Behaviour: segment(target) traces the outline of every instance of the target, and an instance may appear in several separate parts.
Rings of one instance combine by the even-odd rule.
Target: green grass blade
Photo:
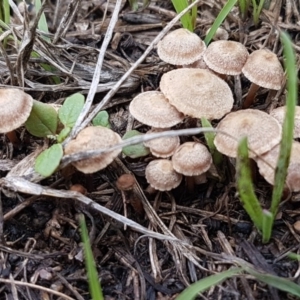
[[[208,147],[210,151],[213,158],[213,161],[215,165],[218,165],[222,163],[222,154],[217,150],[215,145],[214,144],[214,140],[216,133],[212,132],[204,132],[204,136]],[[204,117],[201,118],[201,123],[203,128],[213,128],[213,127],[209,121]]]
[[[260,15],[265,2],[264,0],[260,0],[259,3],[258,7],[256,4],[256,8],[253,12],[253,20],[255,25],[258,25]]]
[[[265,274],[258,272],[252,268],[249,267],[245,265],[246,266],[241,266],[245,271],[253,276],[260,281],[261,281],[275,288],[289,293],[298,297],[300,297],[300,285],[297,284],[288,279],[276,276],[269,274]]]
[[[199,293],[203,292],[213,286],[220,283],[226,279],[234,276],[240,274],[242,269],[240,268],[233,268],[215,275],[212,275],[198,281],[192,284],[181,293],[176,299],[177,300],[191,300],[195,298]]]
[[[180,19],[181,22],[183,27],[193,32],[194,29],[193,20],[192,18],[193,12],[187,12],[187,13],[183,15]],[[177,13],[179,13],[181,12],[189,5],[188,0],[172,0],[172,3]]]
[[[297,82],[298,81],[297,74],[297,67],[294,50],[293,49],[292,43],[288,35],[284,33],[281,33],[281,39],[283,46],[285,62],[285,67],[287,75],[287,88],[286,113],[284,121],[283,126],[282,138],[280,146],[280,154],[275,173],[274,188],[273,188],[271,208],[270,210],[274,217],[275,218],[278,211],[279,203],[280,203],[284,187],[287,173],[287,169],[289,164],[290,155],[293,139],[294,120],[295,114],[295,108],[297,100],[298,87]]]
[[[238,0],[238,3],[241,15],[242,20],[245,20],[246,19],[249,8],[249,1],[251,0]]]
[[[4,22],[7,24],[11,23],[10,22],[10,10],[9,1],[7,0],[3,0],[4,12]]]
[[[87,272],[89,287],[92,298],[92,299],[97,300],[103,300],[104,298],[103,296],[101,287],[98,279],[98,275],[96,270],[95,263],[93,256],[86,226],[85,222],[84,217],[82,214],[80,218],[81,238],[83,243],[83,247],[85,256],[85,261]]]
[[[236,4],[237,0],[228,0],[227,2],[222,9],[215,20],[210,30],[206,36],[204,41],[206,45],[208,45],[215,34],[217,30],[230,12],[234,6]]]
[[[43,12],[39,20],[38,25],[39,30],[40,30],[46,33],[49,33],[49,31],[46,19],[44,12]],[[35,7],[36,11],[39,11],[41,9],[42,5],[40,0],[35,0]],[[44,35],[44,39],[48,42],[50,42],[50,38],[49,38],[45,36]]]
[[[237,166],[237,185],[240,199],[246,211],[255,225],[259,230],[262,230],[263,212],[260,204],[255,194],[253,186],[252,181],[250,166],[250,162],[248,156],[248,151],[247,138],[244,138],[240,141],[238,149]]]
[[[270,211],[266,210],[263,210],[263,214],[262,229],[262,241],[263,243],[267,243],[270,240],[272,231],[273,215]]]

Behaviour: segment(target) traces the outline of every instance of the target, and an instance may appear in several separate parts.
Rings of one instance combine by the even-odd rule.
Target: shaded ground
[[[155,232],[162,233],[167,237],[177,237],[182,243],[151,238],[128,227],[124,231],[124,224],[80,202],[66,197],[32,196],[20,193],[14,194],[2,193],[2,201],[0,257],[0,299],[90,299],[80,243],[77,218],[79,213],[85,214],[99,274],[106,299],[172,299],[190,283],[210,275],[227,269],[241,259],[251,263],[254,268],[299,282],[300,268],[299,263],[286,257],[288,251],[299,252],[300,237],[292,225],[299,219],[300,209],[297,194],[283,204],[274,228],[272,241],[266,245],[262,245],[260,236],[253,227],[236,194],[234,167],[229,160],[225,161],[226,180],[220,183],[216,177],[209,178],[207,183],[197,187],[193,193],[187,193],[184,183],[171,192],[154,195],[144,193],[147,186],[144,176],[145,167],[151,158],[132,160],[121,157],[104,171],[89,175],[76,173],[59,172],[40,184],[60,190],[69,189],[71,185],[79,183],[87,189],[87,197],[117,213],[123,215],[123,200],[115,184],[117,177],[124,173],[133,172],[138,182],[137,193],[144,205],[145,213],[140,214],[131,205],[127,205],[128,218]],[[17,61],[18,53],[14,47],[9,45],[0,58],[0,86],[12,85],[21,86],[24,79],[26,89],[35,99],[50,103],[62,103],[65,97],[77,91],[87,92],[92,79],[99,50],[114,6],[110,4],[106,12],[107,1],[81,1],[77,8],[76,1],[54,1],[48,1],[45,10],[50,30],[54,35],[61,28],[65,30],[55,44],[46,45],[38,35],[33,44],[42,58],[29,59],[24,77],[11,74],[19,74],[22,67]],[[105,94],[142,54],[153,39],[172,18],[175,14],[169,1],[152,1],[148,9],[133,14],[125,2],[114,32],[114,38],[106,54],[101,80],[94,104],[99,103]],[[260,25],[254,27],[250,17],[244,24],[240,19],[236,8],[227,18],[224,25],[232,40],[241,41],[252,51],[264,46],[275,52],[282,60],[282,49],[277,31],[272,30],[274,25],[290,34],[299,60],[299,34],[300,26],[299,3],[281,0],[274,2],[269,9],[262,12]],[[172,67],[160,61],[154,49],[136,69],[105,107],[109,113],[112,128],[122,136],[127,131],[134,128],[144,131],[148,129],[132,119],[128,112],[128,103],[138,92],[157,89],[161,75]],[[204,293],[202,299],[296,299],[244,275],[228,280]],[[4,135],[0,135],[0,176],[4,177],[11,168],[45,142],[41,139],[33,138],[22,128],[17,132],[21,142],[18,147],[13,148]],[[222,1],[207,1],[199,4],[199,15],[196,31],[202,38],[223,5]],[[268,91],[261,89],[256,107],[267,111],[285,102],[285,90],[280,91],[270,99]],[[268,208],[272,189],[259,175],[256,181],[256,192],[262,204]],[[237,109],[241,95],[247,92],[250,83],[242,76],[242,89],[229,82],[235,95]],[[68,10],[75,12],[73,20],[63,28],[59,26]],[[40,62],[55,63],[57,71],[47,72],[40,68]],[[15,37],[22,38],[22,26],[13,25]],[[61,78],[62,84],[55,84],[52,79],[54,74]],[[16,285],[13,280],[37,286]],[[183,137],[182,141],[203,137]],[[61,296],[53,295],[53,291],[59,292]],[[52,289],[42,291],[41,286]],[[181,127],[189,126],[186,121]],[[12,67],[7,65],[7,57]]]

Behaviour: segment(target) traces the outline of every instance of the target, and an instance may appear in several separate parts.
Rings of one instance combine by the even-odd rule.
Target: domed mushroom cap
[[[190,64],[200,59],[206,47],[204,42],[195,34],[186,29],[180,28],[169,33],[158,43],[157,48],[158,55],[160,59],[168,63],[175,65],[185,65]]]
[[[204,53],[203,58],[209,68],[216,72],[220,74],[233,75],[237,75],[241,73],[243,67],[246,62],[249,55],[247,50],[245,46],[239,42],[220,40],[211,43],[208,47]]]
[[[170,105],[163,93],[155,91],[149,91],[140,94],[134,98],[131,102],[129,106],[129,110],[132,116],[140,122],[149,126],[160,128],[168,128],[173,126],[179,123],[184,119],[184,115],[177,110],[174,106]]]
[[[207,171],[210,167],[212,163],[212,157],[210,153],[205,146],[199,143],[195,142],[186,142],[177,149],[172,157],[172,161],[173,167],[175,171],[186,176],[195,176],[200,175]]]
[[[173,136],[175,137],[168,137],[158,138],[145,142],[144,141],[144,146],[149,148],[151,153],[155,156],[157,157],[166,158],[172,156],[177,148],[178,148],[180,144],[180,140],[178,136]],[[163,129],[159,129],[155,128],[157,129],[152,129],[146,133],[155,133],[164,131]]]
[[[252,157],[263,154],[271,149],[281,141],[281,127],[277,120],[262,111],[251,109],[245,109],[239,111],[233,112],[229,114],[218,124],[217,129],[230,135],[230,136],[224,134],[220,132],[217,132],[214,140],[214,143],[218,151],[230,157],[237,157],[238,141],[243,137],[248,137],[248,148],[253,151],[249,151],[249,156]]]
[[[160,89],[172,105],[174,105],[178,110],[186,115],[196,118],[206,117],[208,119],[218,119],[223,117],[227,113],[231,111],[233,104],[233,98],[231,90],[226,82],[207,70],[199,69],[181,68],[165,73],[162,77],[160,83]]]
[[[6,133],[18,128],[27,120],[30,114],[33,104],[33,100],[31,96],[24,92],[18,89],[8,88],[0,89],[0,133]]]
[[[212,39],[215,41],[220,40],[228,40],[229,36],[228,32],[224,29],[220,27],[219,27],[215,33]],[[206,34],[206,35],[210,32],[211,28],[211,27],[207,29]]]
[[[259,169],[259,173],[264,177],[266,181],[273,185],[274,185],[274,181],[275,171],[277,163],[279,156],[280,149],[280,145],[277,145],[269,151],[261,156],[255,158]],[[291,191],[296,192],[300,192],[300,143],[296,142],[293,142],[292,147],[289,166],[287,171],[287,175],[286,182]]]
[[[117,144],[122,141],[121,137],[116,133],[109,129],[101,126],[91,126],[85,128],[78,134],[76,138],[68,143],[65,148],[65,154],[69,155],[88,150],[99,150],[104,149]],[[122,149],[118,149],[113,151],[99,155],[99,156],[82,160],[72,163],[78,170],[84,173],[93,173],[103,169],[109,165],[118,155]]]
[[[270,115],[276,119],[282,126],[283,124],[286,111],[286,106],[282,106],[275,109],[270,112]],[[295,106],[295,117],[294,134],[294,138],[300,138],[300,106]]]
[[[182,175],[177,173],[173,168],[172,163],[170,160],[164,159],[160,159],[158,160],[154,160],[150,162],[146,168],[145,173],[146,179],[147,181],[154,189],[162,191],[168,191],[175,188],[180,184],[182,179]]]
[[[252,82],[256,84],[265,88],[276,90],[280,89],[283,83],[284,79],[284,71],[276,54],[275,54],[269,50],[265,49],[261,49],[255,51],[250,54],[242,70],[243,74]]]

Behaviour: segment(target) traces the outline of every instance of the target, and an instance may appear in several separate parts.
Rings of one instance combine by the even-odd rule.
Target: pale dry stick
[[[0,282],[7,284],[12,284],[16,285],[23,286],[36,289],[49,293],[67,300],[76,300],[62,293],[56,291],[52,289],[37,285],[26,282],[24,282],[13,280],[8,279],[0,278]]]
[[[63,144],[64,145],[77,135],[83,128],[87,126],[96,115],[103,107],[115,94],[118,90],[122,84],[131,74],[144,60],[152,50],[157,43],[162,39],[178,20],[194,6],[200,2],[200,0],[196,0],[173,19],[168,23],[165,27],[156,37],[144,52],[143,54],[131,67],[120,79],[114,86],[88,116],[83,122],[83,117],[79,117],[69,136],[66,139]],[[93,81],[91,87],[94,85],[94,79]],[[85,116],[88,113],[84,111]],[[110,29],[108,28],[107,32]],[[97,70],[97,65],[96,68]]]
[[[19,10],[16,4],[15,4],[13,0],[9,0],[9,4],[11,8],[13,11],[14,15],[18,17],[19,21],[23,24],[24,19]]]
[[[211,128],[190,128],[186,129],[165,131],[157,133],[146,134],[141,136],[137,136],[127,139],[122,142],[111,147],[105,149],[95,150],[88,150],[76,153],[77,154],[68,155],[64,156],[61,163],[60,168],[62,168],[73,162],[84,159],[95,157],[101,154],[109,152],[128,146],[143,143],[156,138],[170,137],[179,136],[194,135],[202,133],[209,132],[221,133],[233,139],[233,141],[238,142],[238,139],[223,131]],[[255,154],[255,151],[250,149],[248,150]]]
[[[81,0],[75,0],[75,5],[71,7],[71,14],[70,18],[69,18],[67,23],[63,28],[63,30],[59,37],[62,38],[60,37],[65,37],[66,34],[69,29],[70,26],[75,17],[79,6],[80,6],[81,2]]]
[[[85,103],[83,108],[69,136],[71,138],[75,136],[78,132],[77,128],[80,128],[80,126],[87,115],[90,109],[97,91],[98,84],[100,80],[102,67],[106,51],[112,38],[114,28],[118,20],[119,12],[122,4],[122,0],[117,0],[115,6],[113,13],[102,44],[99,54],[92,81]],[[67,138],[63,144],[64,145],[69,139]]]
[[[66,11],[63,16],[61,21],[57,29],[54,37],[52,43],[55,44],[57,43],[58,39],[62,37],[63,31],[66,29],[64,28],[69,28],[69,27],[66,23],[68,19],[72,18],[72,15],[70,18],[69,16],[77,11],[74,8],[75,7],[76,9],[78,2],[82,1],[80,0],[74,0],[69,3]],[[75,1],[75,6],[74,4]],[[74,11],[72,10],[74,9]]]
[[[143,234],[150,237],[156,238],[160,240],[165,240],[186,244],[181,241],[175,237],[170,236],[166,236],[147,229],[141,225],[119,214],[112,211],[105,207],[100,205],[89,198],[77,192],[64,190],[58,190],[36,184],[26,180],[20,177],[11,177],[7,178],[0,178],[0,185],[16,192],[42,196],[41,195],[59,198],[70,199],[75,199],[86,206],[91,208],[108,216],[116,220],[129,226],[134,230]]]

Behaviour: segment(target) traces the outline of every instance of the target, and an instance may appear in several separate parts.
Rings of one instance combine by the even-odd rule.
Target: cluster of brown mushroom
[[[271,115],[261,111],[247,108],[252,104],[259,85],[268,89],[278,90],[282,87],[284,80],[284,71],[276,55],[270,51],[265,49],[256,50],[249,55],[247,50],[242,44],[233,41],[221,40],[213,42],[206,48],[203,42],[196,34],[184,29],[178,29],[167,35],[158,45],[157,51],[161,59],[168,63],[182,67],[166,73],[161,77],[160,88],[161,92],[154,91],[142,93],[132,100],[129,109],[131,114],[140,122],[152,127],[151,132],[164,130],[178,124],[185,117],[199,118],[204,117],[210,120],[223,118],[217,126],[218,131],[214,143],[219,152],[230,157],[236,157],[239,138],[247,136],[250,150],[250,157],[256,160],[261,173],[269,183],[274,184],[274,172],[277,162],[279,145],[281,138],[281,125],[284,114],[284,108],[279,108],[273,111]],[[179,185],[183,175],[187,176],[188,180],[205,172],[209,169],[212,162],[211,155],[205,146],[197,142],[187,142],[179,147],[179,139],[174,137],[166,139],[159,139],[146,143],[153,155],[160,158],[149,163],[146,169],[146,178],[152,187],[159,190],[169,190]],[[229,75],[240,75],[242,72],[252,83],[243,106],[244,110],[231,112],[234,100],[230,87],[222,78]],[[296,156],[300,151],[300,144],[295,141],[292,152],[287,184],[294,191],[300,191],[300,174],[296,174],[296,165],[299,160]],[[296,131],[298,127],[296,116]],[[180,157],[181,161],[177,162]]]

